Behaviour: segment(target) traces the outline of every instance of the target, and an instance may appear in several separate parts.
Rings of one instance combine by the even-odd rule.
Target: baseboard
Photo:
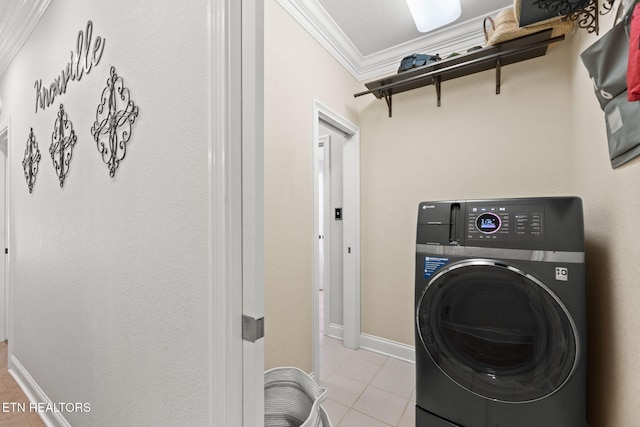
[[[51,400],[35,381],[24,367],[13,354],[9,359],[9,372],[14,378],[29,400],[31,402],[35,403],[54,404]],[[61,412],[38,412],[44,423],[49,427],[71,427],[71,425],[64,417]]]
[[[412,363],[415,363],[415,348],[412,346],[404,344],[383,338],[363,333],[361,332],[359,340],[360,347],[374,352]],[[327,335],[333,338],[343,339],[343,325],[333,324],[329,324],[329,329]]]
[[[372,351],[412,363],[415,363],[415,347],[383,338],[363,333],[360,334],[360,347]]]
[[[327,333],[328,336],[334,338],[343,340],[344,336],[343,331],[343,326],[338,324],[330,323],[329,326]]]

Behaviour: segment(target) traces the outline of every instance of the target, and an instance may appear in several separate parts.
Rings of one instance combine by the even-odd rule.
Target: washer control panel
[[[467,206],[467,240],[499,241],[510,241],[517,240],[540,241],[544,240],[544,207],[540,205],[492,205],[470,202]]]

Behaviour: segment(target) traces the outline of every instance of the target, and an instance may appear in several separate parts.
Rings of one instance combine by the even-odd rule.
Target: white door
[[[343,189],[343,303],[344,346],[356,350],[360,345],[361,323],[360,315],[361,311],[360,275],[360,170],[359,131],[355,127],[345,142],[343,149],[343,171],[342,175]]]
[[[321,319],[325,319],[324,323],[321,321],[323,331],[327,331],[329,319],[327,312],[329,305],[328,296],[331,274],[330,269],[331,265],[329,257],[330,251],[330,247],[329,243],[330,237],[329,231],[331,186],[330,181],[331,176],[330,171],[330,135],[323,135],[318,138],[317,146],[318,166],[318,178],[319,194],[318,201],[319,233],[318,237],[319,265],[319,290],[324,291],[323,296],[324,300],[322,304],[324,310],[320,313]]]
[[[320,133],[320,139],[324,141],[324,169],[323,173],[325,190],[324,197],[325,202],[324,212],[318,212],[322,215],[325,229],[324,236],[326,250],[324,256],[324,269],[320,269],[324,274],[325,295],[324,314],[324,331],[326,335],[342,338],[344,326],[343,317],[344,306],[343,302],[344,294],[343,278],[344,238],[342,214],[343,210],[343,152],[347,136],[341,131],[321,120],[319,129]]]
[[[241,63],[231,64],[242,69],[241,96],[242,183],[241,187],[242,197],[242,297],[243,329],[242,333],[243,409],[243,427],[262,427],[264,423],[264,249],[264,169],[263,106],[264,44],[263,39],[264,4],[262,0],[242,0],[242,54]],[[235,0],[230,0],[232,4],[239,3]]]
[[[8,247],[7,242],[7,210],[7,175],[8,133],[8,127],[4,127],[4,129],[0,129],[0,250],[2,253],[0,263],[0,341],[4,341],[8,338],[7,331],[7,305],[8,301],[7,282],[7,255],[4,249]]]
[[[344,303],[344,273],[343,264],[345,250],[344,243],[344,230],[342,217],[343,205],[343,151],[347,138],[343,132],[321,120],[319,129],[321,133],[318,146],[322,160],[319,165],[319,172],[318,183],[320,191],[318,215],[321,228],[320,237],[319,271],[320,275],[319,283],[323,291],[322,311],[320,315],[323,334],[340,338],[344,338]]]
[[[242,5],[242,176],[242,281],[242,305],[243,319],[249,322],[242,325],[250,329],[243,332],[243,427],[264,427],[264,245],[264,178],[263,73],[263,11],[264,5],[262,0],[243,0]]]
[[[210,425],[215,426],[259,427],[264,425],[264,360],[263,317],[264,313],[263,242],[263,2],[259,0],[208,0],[210,83],[209,87],[210,141],[209,163],[210,195],[210,276],[211,280],[210,305]]]

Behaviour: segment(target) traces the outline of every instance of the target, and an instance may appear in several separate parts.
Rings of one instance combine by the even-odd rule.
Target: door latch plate
[[[264,337],[264,317],[257,319],[243,314],[242,329],[242,338],[246,341],[255,342],[259,339]]]

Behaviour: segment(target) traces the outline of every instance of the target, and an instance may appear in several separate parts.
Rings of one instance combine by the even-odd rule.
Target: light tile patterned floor
[[[45,424],[37,413],[28,411],[29,401],[7,369],[7,356],[8,350],[6,341],[2,341],[0,345],[0,426],[23,427],[45,427]],[[24,412],[12,410],[12,408],[18,408],[21,403],[28,409]]]
[[[362,349],[353,350],[343,347],[341,340],[325,337],[321,337],[320,385],[328,389],[328,396],[323,406],[328,413],[333,427],[415,427],[415,368],[413,364]]]

